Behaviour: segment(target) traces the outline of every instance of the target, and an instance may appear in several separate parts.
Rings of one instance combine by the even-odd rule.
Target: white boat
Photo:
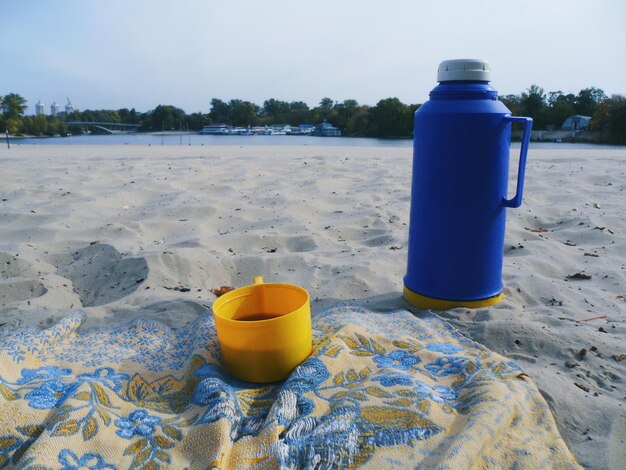
[[[205,125],[200,132],[200,134],[211,135],[226,135],[230,134],[230,128],[225,124],[211,124],[209,125]]]
[[[231,129],[230,132],[231,135],[237,135],[248,136],[253,134],[251,129],[249,128],[236,127]]]

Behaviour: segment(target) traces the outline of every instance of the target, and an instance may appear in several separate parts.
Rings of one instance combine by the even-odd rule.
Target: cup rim
[[[259,284],[253,284],[237,288],[221,296],[212,304],[211,308],[213,315],[223,321],[238,325],[249,325],[268,324],[288,317],[296,313],[308,304],[310,305],[310,296],[308,291],[304,288],[295,284],[285,283],[263,283]],[[254,291],[259,287],[272,288],[284,288],[293,290],[298,292],[304,294],[303,300],[299,306],[290,312],[275,317],[262,320],[238,320],[224,316],[217,311],[225,304],[235,301],[240,298],[254,295]]]

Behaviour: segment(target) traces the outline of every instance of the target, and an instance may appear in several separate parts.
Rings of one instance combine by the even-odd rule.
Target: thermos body
[[[524,137],[529,139],[531,120],[527,118],[512,118],[506,106],[497,99],[497,92],[491,88],[486,80],[460,80],[456,81],[443,81],[430,93],[430,100],[416,111],[414,125],[414,147],[407,273],[404,280],[405,296],[409,302],[419,307],[439,309],[461,306],[473,307],[493,304],[500,300],[503,288],[502,270],[506,215],[506,207],[514,207],[520,203],[527,144],[526,140],[520,164],[517,193],[512,200],[507,199],[509,167],[509,152],[512,120],[522,120],[526,123]]]

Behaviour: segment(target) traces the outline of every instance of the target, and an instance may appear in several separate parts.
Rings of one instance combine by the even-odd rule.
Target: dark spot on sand
[[[586,392],[589,392],[590,390],[589,388],[583,385],[576,383],[573,384],[582,390]]]
[[[578,273],[568,275],[565,280],[569,279],[576,280],[588,280],[592,278],[592,276],[584,273],[585,272],[576,272]]]

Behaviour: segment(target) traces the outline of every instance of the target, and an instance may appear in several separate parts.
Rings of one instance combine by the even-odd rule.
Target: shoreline
[[[554,131],[538,130],[532,130],[530,141],[534,143],[593,145],[607,147],[626,148],[624,144],[616,144],[609,141],[602,132],[559,130]],[[240,137],[253,137],[253,135],[214,135],[193,131],[156,131],[152,132],[117,132],[110,134],[82,134],[63,136],[57,135],[53,136],[45,135],[38,136],[32,135],[8,135],[9,142],[18,142],[31,139],[44,141],[52,139],[91,138],[96,139],[111,136],[135,136],[139,137],[146,136],[168,137],[185,136],[197,136],[227,138]],[[369,139],[373,141],[404,142],[413,142],[411,137],[384,138],[369,136],[347,136],[343,135],[335,138],[344,139]],[[513,131],[511,141],[517,143],[521,142],[521,131]],[[316,136],[294,134],[285,136],[303,138]],[[115,144],[103,144],[98,142],[90,145],[117,145]],[[76,145],[70,142],[65,142],[59,145]],[[283,137],[282,135],[272,135],[273,139]],[[7,142],[4,135],[0,140]],[[134,145],[144,145],[139,142]]]

